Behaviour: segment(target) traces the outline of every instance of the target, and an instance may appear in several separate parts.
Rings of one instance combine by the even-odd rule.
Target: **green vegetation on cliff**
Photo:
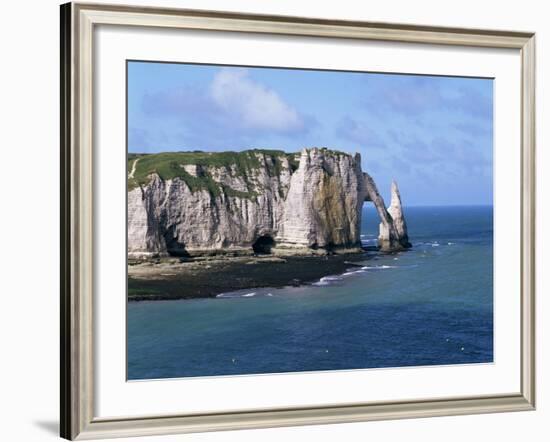
[[[208,172],[209,167],[226,169],[230,175],[242,177],[246,183],[251,172],[265,165],[269,174],[273,176],[279,175],[283,167],[282,159],[286,157],[293,172],[298,166],[297,153],[287,153],[279,150],[254,149],[238,152],[229,151],[221,152],[204,152],[200,151],[178,152],[172,152],[153,154],[128,154],[128,190],[145,185],[150,181],[152,174],[156,173],[162,180],[169,180],[177,177],[183,180],[192,191],[201,190],[208,190],[214,197],[224,193],[229,197],[253,198],[257,195],[254,191],[242,192],[216,182]],[[200,170],[196,177],[185,170],[185,166],[197,166]]]

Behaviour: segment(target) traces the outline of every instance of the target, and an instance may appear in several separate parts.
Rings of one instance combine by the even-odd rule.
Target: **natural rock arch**
[[[365,197],[365,201],[371,201],[374,205],[378,213],[380,219],[378,245],[382,251],[396,251],[409,248],[411,247],[408,237],[407,227],[402,208],[400,193],[396,182],[392,181],[391,192],[391,203],[389,208],[386,208],[385,202],[380,194],[372,177],[366,173],[363,173],[364,179]]]

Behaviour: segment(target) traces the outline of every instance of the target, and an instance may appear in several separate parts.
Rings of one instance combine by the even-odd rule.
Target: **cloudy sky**
[[[352,153],[361,152],[362,168],[374,177],[382,193],[387,199],[392,178],[397,179],[405,205],[441,205],[492,204],[493,118],[493,80],[480,79],[279,69],[227,67],[160,63],[128,62],[128,148],[130,152],[152,152],[194,150],[216,151],[264,148],[280,149],[289,152],[312,146],[323,146]]]

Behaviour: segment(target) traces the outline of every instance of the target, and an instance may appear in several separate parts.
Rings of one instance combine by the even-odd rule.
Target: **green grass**
[[[240,152],[227,151],[223,152],[203,152],[199,151],[185,152],[171,152],[155,154],[128,154],[128,173],[132,170],[134,161],[138,160],[133,178],[128,178],[128,190],[148,184],[151,178],[151,174],[156,173],[162,180],[170,180],[177,177],[183,180],[189,186],[192,191],[203,190],[208,190],[211,195],[218,196],[223,192],[228,196],[232,196],[244,198],[253,198],[258,195],[252,191],[244,192],[238,191],[227,186],[223,186],[212,179],[208,172],[196,177],[185,171],[183,165],[195,165],[207,167],[227,168],[230,174],[246,179],[250,172],[263,166],[264,158],[268,172],[272,177],[280,174],[282,167],[282,159],[287,156],[293,170],[297,167],[297,161],[294,154],[288,154],[283,151],[262,149],[255,149]],[[258,153],[263,154],[263,159],[256,157]]]

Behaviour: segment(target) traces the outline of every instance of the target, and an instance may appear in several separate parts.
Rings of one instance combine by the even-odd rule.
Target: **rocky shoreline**
[[[214,297],[221,293],[250,288],[296,286],[314,282],[327,275],[341,274],[351,267],[372,258],[374,255],[366,250],[360,253],[278,257],[269,255],[228,257],[205,257],[201,259],[187,260],[168,258],[145,262],[129,262],[128,271],[128,301],[187,299]]]

